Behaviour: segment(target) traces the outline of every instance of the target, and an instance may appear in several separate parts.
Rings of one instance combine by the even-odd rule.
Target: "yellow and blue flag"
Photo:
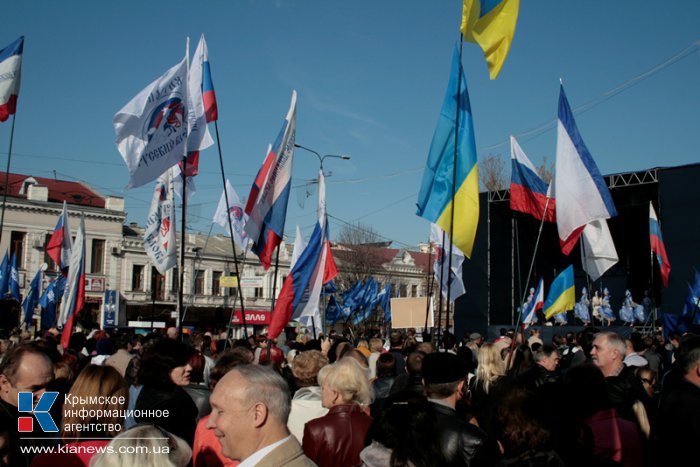
[[[498,76],[509,51],[515,31],[519,8],[519,0],[463,0],[463,6],[461,30],[464,39],[477,44],[482,48],[489,67],[490,80],[494,80]]]
[[[452,243],[464,253],[466,257],[471,257],[479,216],[479,205],[477,156],[471,112],[466,80],[462,67],[458,48],[455,47],[450,80],[436,128],[433,137],[418,199],[417,215],[437,225],[449,235]],[[454,229],[450,228],[454,217]],[[453,179],[455,184],[453,200]]]
[[[575,304],[575,295],[574,284],[573,267],[570,265],[556,277],[551,286],[550,291],[544,305],[545,314],[545,318],[549,319],[553,316],[567,311],[573,309]]]

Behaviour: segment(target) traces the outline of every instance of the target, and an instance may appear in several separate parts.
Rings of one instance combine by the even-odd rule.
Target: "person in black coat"
[[[173,339],[163,339],[151,347],[142,358],[139,380],[143,383],[143,387],[136,402],[135,410],[139,412],[135,418],[137,423],[150,423],[158,425],[169,432],[183,438],[192,447],[198,410],[193,400],[184,389],[190,382],[190,373],[192,369],[189,363],[189,359],[195,352],[193,348]]]
[[[436,421],[435,431],[446,466],[466,466],[475,467],[496,465],[501,457],[497,442],[478,427],[469,423],[464,419],[459,417],[455,409],[457,402],[462,397],[466,382],[467,370],[466,362],[452,353],[431,353],[424,358],[422,368],[426,394],[434,409]]]

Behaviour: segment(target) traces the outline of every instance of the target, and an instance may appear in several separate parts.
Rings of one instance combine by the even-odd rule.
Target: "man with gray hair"
[[[213,430],[221,445],[224,456],[241,462],[240,467],[273,467],[277,466],[304,467],[316,465],[305,456],[299,442],[288,432],[287,423],[291,406],[288,385],[280,375],[271,368],[257,365],[242,365],[233,369],[220,380],[210,398],[212,411],[206,427]]]
[[[557,371],[560,359],[558,350],[549,344],[545,344],[533,352],[535,364],[526,370],[518,376],[519,384],[525,389],[533,391],[542,386],[549,383],[557,383],[559,379]]]

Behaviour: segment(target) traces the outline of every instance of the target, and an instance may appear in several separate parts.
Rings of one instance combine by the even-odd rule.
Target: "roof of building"
[[[61,203],[65,201],[70,204],[100,208],[105,208],[105,197],[100,193],[96,191],[83,182],[61,180],[14,173],[9,173],[8,180],[8,187],[7,196],[22,199],[27,199],[27,184],[45,185],[48,189],[48,201]],[[5,172],[0,172],[0,194],[4,193],[5,183]]]

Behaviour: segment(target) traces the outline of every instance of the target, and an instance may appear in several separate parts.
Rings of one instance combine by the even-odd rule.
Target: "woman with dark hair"
[[[204,383],[204,372],[206,364],[205,357],[201,351],[196,351],[190,358],[189,363],[192,368],[190,375],[190,383],[184,389],[192,399],[198,410],[197,421],[211,412],[211,407],[209,403],[209,399],[211,392],[209,386]]]
[[[135,409],[139,412],[135,418],[137,423],[150,423],[158,425],[170,432],[184,439],[191,446],[193,441],[198,411],[193,399],[182,389],[190,383],[190,375],[192,368],[189,361],[194,353],[194,349],[178,341],[171,339],[163,339],[147,350],[142,359],[139,379],[143,386],[136,402]]]

